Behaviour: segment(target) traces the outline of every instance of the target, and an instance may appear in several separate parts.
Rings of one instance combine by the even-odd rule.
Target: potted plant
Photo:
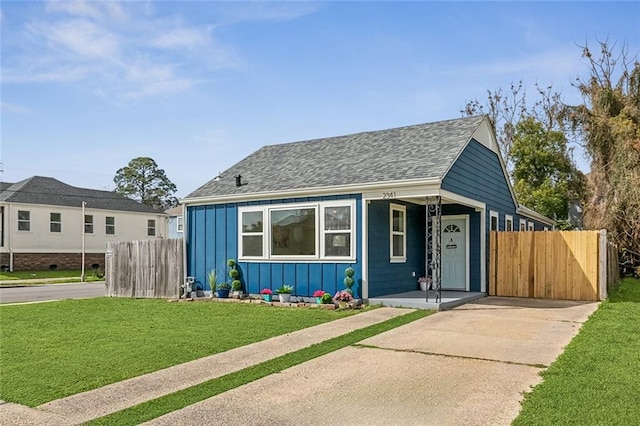
[[[233,295],[236,296],[240,296],[242,293],[242,284],[240,280],[235,279],[235,280],[232,281],[231,286],[233,291]]]
[[[321,303],[324,304],[331,304],[333,301],[333,299],[330,293],[326,293],[326,291],[321,298]]]
[[[211,269],[207,276],[208,281],[212,292],[211,297],[213,297],[213,293],[216,291],[217,287],[217,273],[215,269]]]
[[[265,301],[270,302],[272,301],[272,295],[273,293],[271,289],[265,288],[260,291],[260,294],[264,295],[263,296]]]
[[[346,305],[353,300],[353,297],[350,292],[346,290],[342,290],[337,292],[334,297],[333,300],[339,304],[340,308],[344,309],[348,306]]]
[[[275,291],[279,294],[279,299],[281,303],[289,303],[290,301],[292,291],[293,293],[294,286],[283,284],[283,285]]]
[[[430,289],[431,282],[431,278],[429,277],[420,277],[418,280],[421,290],[425,292]]]
[[[228,298],[230,289],[231,287],[228,283],[222,282],[217,285],[217,294],[219,298]]]
[[[312,296],[316,298],[316,302],[317,304],[321,304],[322,302],[322,298],[325,293],[324,291],[320,290],[315,290]]]
[[[355,272],[354,268],[350,267],[347,267],[344,272],[345,277],[343,281],[347,291],[352,295],[353,295],[352,286],[353,286],[355,282],[354,278]]]

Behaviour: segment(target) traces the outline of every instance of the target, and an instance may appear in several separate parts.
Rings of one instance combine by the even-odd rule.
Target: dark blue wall
[[[303,202],[313,202],[346,199],[356,199],[356,263],[312,262],[273,262],[269,261],[251,262],[238,262],[245,291],[256,295],[263,287],[274,290],[284,284],[295,285],[294,295],[308,297],[316,290],[323,290],[333,294],[338,290],[343,288],[344,270],[351,265],[356,271],[355,277],[356,283],[353,288],[356,297],[360,297],[362,272],[361,267],[361,198],[359,194],[274,200],[187,207],[187,221],[185,225],[187,250],[187,275],[194,276],[203,289],[209,290],[207,275],[211,269],[217,269],[218,281],[229,281],[227,259],[238,259],[238,206],[245,206]]]
[[[419,287],[417,282],[418,278],[425,275],[425,206],[418,205],[397,200],[393,200],[393,204],[406,205],[407,232],[406,236],[407,240],[406,249],[407,263],[390,263],[390,227],[389,220],[390,216],[389,207],[390,201],[386,200],[371,201],[368,207],[368,269],[369,298],[389,294],[417,290]],[[411,275],[415,271],[415,277]]]

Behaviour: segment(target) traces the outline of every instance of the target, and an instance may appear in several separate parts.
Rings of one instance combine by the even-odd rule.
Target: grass
[[[138,424],[145,422],[203,400],[307,361],[353,344],[365,339],[432,314],[434,311],[417,310],[411,313],[382,322],[311,346],[215,379],[208,381],[196,386],[161,397],[95,420],[87,423],[91,425],[124,424]]]
[[[0,306],[0,360],[0,399],[30,406],[37,406],[46,402],[209,355],[353,314],[358,311],[330,311],[322,309],[284,309],[263,305],[194,302],[190,303],[170,303],[162,300],[105,298],[96,298],[26,305]]]
[[[4,272],[0,272],[0,281],[25,280],[34,280],[34,283],[40,284],[50,282],[49,279],[55,279],[55,282],[63,282],[59,280],[63,278],[67,278],[70,280],[64,280],[64,282],[80,282],[81,270],[46,270],[42,271],[24,271]],[[103,281],[104,279],[93,276],[93,270],[85,270],[85,280],[89,282],[92,281]]]
[[[543,374],[544,381],[525,396],[520,414],[513,425],[556,425],[637,424],[640,417],[640,279],[625,278],[620,285],[582,327],[580,332],[567,347],[562,355]]]

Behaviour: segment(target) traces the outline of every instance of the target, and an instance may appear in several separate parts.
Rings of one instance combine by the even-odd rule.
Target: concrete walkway
[[[441,312],[261,379],[153,420],[148,424],[161,425],[217,425],[240,424],[265,425],[322,425],[326,424],[409,425],[508,425],[518,415],[522,394],[541,381],[539,375],[562,351],[598,304],[490,297],[449,311]],[[309,346],[329,339],[413,311],[399,308],[380,308],[155,372],[45,404],[36,409],[0,402],[0,424],[60,425],[79,424]]]
[[[221,353],[113,384],[97,389],[44,404],[35,409],[15,404],[5,403],[0,405],[0,424],[59,425],[79,424],[201,383],[298,350],[365,327],[414,311],[408,309],[380,308],[294,332]]]
[[[264,425],[321,425],[326,424],[365,425],[509,425],[519,412],[522,395],[542,380],[538,374],[560,354],[598,304],[490,297],[449,311],[438,313],[363,341],[358,345],[342,349],[240,387],[148,422],[152,425],[218,425],[241,424]]]

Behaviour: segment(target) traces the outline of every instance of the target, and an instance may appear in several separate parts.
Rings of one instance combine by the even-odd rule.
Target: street
[[[67,299],[88,298],[105,296],[105,286],[104,282],[93,282],[91,283],[76,283],[48,285],[35,285],[20,287],[0,288],[0,303],[35,302]]]

